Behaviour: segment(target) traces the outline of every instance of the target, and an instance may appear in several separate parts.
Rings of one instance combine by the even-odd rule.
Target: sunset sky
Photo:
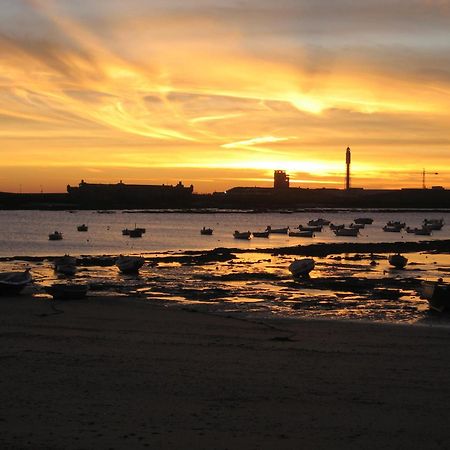
[[[157,184],[182,182],[194,185],[196,192],[220,191],[235,186],[271,186],[273,169],[285,169],[291,176],[293,187],[344,187],[345,147],[352,148],[353,186],[366,188],[421,187],[423,167],[429,172],[426,184],[450,187],[450,0],[0,0],[0,191],[57,192],[81,181]]]

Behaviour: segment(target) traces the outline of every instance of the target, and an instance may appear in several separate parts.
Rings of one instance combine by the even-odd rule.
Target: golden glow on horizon
[[[102,180],[116,181],[117,168],[130,174],[139,169],[148,169],[156,178],[160,169],[173,168],[169,182],[183,174],[183,181],[205,191],[222,188],[228,180],[252,181],[265,178],[262,173],[275,169],[286,169],[295,183],[318,185],[343,185],[345,147],[349,145],[353,151],[352,174],[367,187],[417,187],[417,175],[425,166],[440,173],[433,183],[449,186],[450,165],[448,127],[450,116],[450,80],[444,77],[446,66],[422,74],[416,67],[429,69],[429,60],[401,50],[399,54],[406,62],[395,66],[374,50],[372,56],[331,46],[327,56],[314,61],[314,54],[300,41],[288,39],[277,47],[269,39],[261,54],[251,34],[251,24],[231,24],[226,18],[197,14],[173,14],[165,10],[158,15],[112,16],[97,23],[83,20],[64,6],[65,1],[26,0],[23,15],[36,18],[36,26],[27,38],[7,31],[7,22],[0,22],[0,116],[4,125],[0,128],[0,141],[4,155],[3,165],[14,171],[16,175],[0,174],[0,190],[16,190],[15,182],[23,173],[25,189],[38,190],[42,181],[25,170],[32,167],[53,168],[54,183],[58,180],[57,169],[64,167],[68,182],[73,183],[89,174],[102,173]],[[215,178],[200,174],[192,169],[214,170]],[[269,13],[264,19],[269,24],[272,20]],[[234,177],[227,176],[225,171],[233,171]],[[64,181],[58,190],[65,190]]]

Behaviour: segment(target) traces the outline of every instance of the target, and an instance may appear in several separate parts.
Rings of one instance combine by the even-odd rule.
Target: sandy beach
[[[159,306],[128,298],[94,297],[85,300],[51,304],[48,300],[22,296],[0,300],[1,379],[0,448],[5,449],[109,449],[136,448],[205,449],[384,448],[446,448],[450,435],[447,416],[450,400],[448,377],[450,366],[450,329],[436,326],[389,325],[362,322],[287,320],[248,321]]]

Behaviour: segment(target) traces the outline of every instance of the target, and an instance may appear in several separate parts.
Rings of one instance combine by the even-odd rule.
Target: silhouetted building
[[[346,190],[349,190],[350,188],[350,174],[351,156],[351,152],[350,147],[347,147],[346,152]]]
[[[67,186],[67,191],[71,200],[79,205],[87,207],[91,206],[96,208],[107,207],[129,208],[134,206],[145,207],[161,206],[168,207],[174,206],[181,207],[187,206],[192,196],[193,190],[193,186],[185,187],[180,181],[176,186],[168,185],[144,185],[126,184],[121,181],[115,184],[96,184],[86,183],[83,179],[77,187]]]
[[[274,189],[278,190],[281,189],[289,189],[289,177],[284,170],[275,170],[274,173]]]

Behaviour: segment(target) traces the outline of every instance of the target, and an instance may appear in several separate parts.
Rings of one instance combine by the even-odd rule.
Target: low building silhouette
[[[82,207],[109,208],[153,207],[182,207],[189,206],[193,192],[193,186],[185,187],[181,181],[176,185],[148,185],[126,184],[121,181],[115,184],[105,184],[87,183],[83,179],[77,187],[67,186],[70,201]]]

